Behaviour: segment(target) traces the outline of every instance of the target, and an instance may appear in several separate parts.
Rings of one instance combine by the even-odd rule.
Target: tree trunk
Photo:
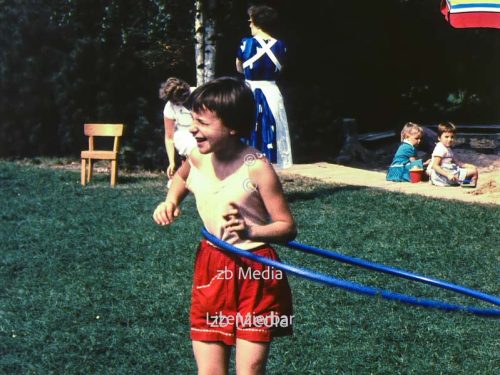
[[[202,0],[196,0],[195,3],[195,53],[196,75],[196,86],[199,86],[204,83],[204,23],[204,14],[202,4]]]
[[[215,18],[216,0],[195,0],[195,42],[196,82],[197,86],[205,83],[213,79],[215,75],[216,41],[216,25]]]
[[[212,80],[215,76],[215,69],[216,47],[216,26],[214,10],[215,10],[215,0],[208,0],[208,8],[206,20],[205,25],[205,39],[204,60],[205,64],[204,75],[205,82]]]

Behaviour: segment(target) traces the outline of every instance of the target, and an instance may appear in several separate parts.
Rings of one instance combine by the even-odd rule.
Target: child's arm
[[[417,159],[417,151],[415,146],[411,145],[411,148],[408,149],[408,158],[410,163],[415,162]]]
[[[287,242],[292,240],[296,237],[297,232],[294,220],[285,198],[279,179],[270,163],[265,159],[258,159],[254,165],[249,167],[250,177],[253,183],[259,191],[261,197],[270,217],[270,223],[265,225],[257,225],[249,227],[241,217],[236,205],[224,215],[227,221],[225,227],[231,232],[236,232],[240,238],[247,238],[254,241],[265,242]]]
[[[444,176],[448,178],[448,180],[453,181],[457,180],[457,175],[449,172],[441,167],[442,157],[434,155],[434,160],[432,164],[432,168],[439,174]]]
[[[184,162],[172,179],[172,184],[169,190],[165,201],[159,204],[155,210],[153,216],[154,220],[157,224],[164,225],[171,224],[180,213],[179,205],[188,193],[188,190],[185,182],[189,174],[190,168],[189,162]]]

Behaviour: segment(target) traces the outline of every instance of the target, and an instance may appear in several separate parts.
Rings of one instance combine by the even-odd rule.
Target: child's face
[[[219,150],[224,147],[226,140],[232,135],[234,131],[224,126],[221,120],[216,113],[208,110],[204,110],[197,113],[192,112],[193,122],[190,131],[196,139],[197,145],[200,153],[205,154]]]
[[[414,146],[416,146],[419,144],[420,144],[422,138],[422,134],[418,132],[414,132],[407,135],[405,139],[409,142]]]
[[[451,132],[443,132],[438,138],[438,139],[444,146],[448,147],[452,147],[454,143],[455,133]]]

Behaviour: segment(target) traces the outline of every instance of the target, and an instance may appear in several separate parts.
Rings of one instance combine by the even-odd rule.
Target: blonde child
[[[268,243],[292,241],[296,234],[294,220],[285,199],[280,182],[271,164],[257,150],[242,143],[241,138],[248,135],[254,126],[255,114],[255,101],[251,90],[244,82],[231,78],[219,78],[196,89],[189,100],[194,122],[190,130],[197,142],[197,147],[173,177],[173,182],[165,201],[159,204],[153,215],[155,222],[161,225],[170,225],[180,214],[179,205],[189,190],[194,194],[198,211],[207,230],[217,237],[241,249],[274,259],[278,259],[276,252]],[[293,317],[291,294],[286,276],[280,272],[269,272],[269,267],[226,253],[204,239],[198,247],[193,280],[191,312],[191,338],[199,374],[226,374],[232,345],[236,346],[236,368],[238,373],[264,374],[271,340],[275,337],[291,334]],[[271,316],[283,317],[288,324],[274,325]],[[271,278],[256,277],[266,269]]]
[[[410,182],[410,176],[409,172],[412,166],[417,166],[423,169],[423,164],[421,160],[417,160],[417,152],[416,148],[421,142],[423,135],[423,129],[417,124],[410,122],[406,123],[401,132],[401,143],[395,154],[386,176],[386,180],[400,182]]]
[[[189,131],[192,121],[191,112],[183,106],[191,92],[191,88],[189,84],[181,79],[175,77],[171,77],[162,83],[159,92],[159,97],[166,102],[163,112],[165,133],[165,146],[169,164],[166,172],[169,179],[173,178],[176,168],[176,150],[183,159],[196,147],[196,143],[193,137]]]
[[[478,179],[478,170],[474,165],[462,163],[456,160],[452,150],[456,132],[456,126],[450,122],[438,124],[438,142],[432,154],[432,158],[427,170],[430,177],[430,181],[433,185],[440,186],[456,186],[461,184],[465,186],[475,187]]]

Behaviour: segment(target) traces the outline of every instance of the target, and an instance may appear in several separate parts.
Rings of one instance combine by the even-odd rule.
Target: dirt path
[[[364,186],[382,189],[409,194],[418,194],[436,198],[449,199],[475,203],[500,205],[500,160],[494,160],[494,163],[487,166],[479,166],[480,176],[478,187],[474,189],[470,188],[452,187],[438,187],[430,185],[428,182],[412,183],[404,183],[390,182],[385,180],[385,171],[376,171],[350,167],[322,162],[311,164],[297,164],[286,170],[279,171],[280,176],[286,176],[297,175],[321,180],[328,183],[346,185]]]

